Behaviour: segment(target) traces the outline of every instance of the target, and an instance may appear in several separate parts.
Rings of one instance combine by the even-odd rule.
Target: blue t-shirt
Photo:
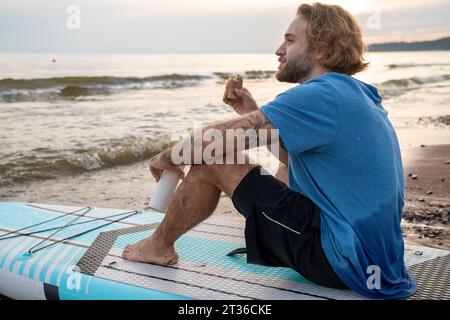
[[[404,262],[404,244],[402,236],[401,221],[404,202],[404,182],[402,160],[396,133],[387,116],[387,111],[382,107],[377,88],[344,74],[336,73],[326,73],[294,87],[280,94],[272,101],[261,107],[261,111],[278,131],[288,153],[289,187],[311,199],[321,210],[321,241],[324,252],[336,274],[352,290],[367,297],[380,299],[409,297],[417,290],[416,278],[408,272]]]

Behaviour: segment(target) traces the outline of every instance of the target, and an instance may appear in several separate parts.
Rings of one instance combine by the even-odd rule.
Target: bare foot
[[[178,256],[173,246],[167,248],[161,249],[156,247],[154,240],[151,236],[132,245],[129,245],[125,247],[121,257],[128,260],[133,261],[163,265],[170,265],[178,263]]]

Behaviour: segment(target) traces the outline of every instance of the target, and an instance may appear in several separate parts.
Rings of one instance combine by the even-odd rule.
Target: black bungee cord
[[[24,230],[28,229],[47,223],[54,221],[55,221],[68,215],[70,215],[86,209],[89,211],[92,209],[89,207],[85,207],[80,209],[79,209],[72,212],[66,213],[65,214],[39,223],[19,229],[8,232],[4,234],[0,235],[0,240],[3,240],[3,236],[4,237],[11,234],[20,232]]]
[[[27,251],[31,254],[33,249],[37,247],[51,238],[72,223],[73,223],[82,217],[83,217],[89,212],[93,209],[89,207],[88,206],[88,210],[79,215],[78,215],[73,219],[64,225],[59,228],[55,229],[57,230],[55,231],[46,238],[42,240]]]
[[[38,249],[33,251],[29,250],[28,252],[30,255],[37,252],[47,248],[56,244],[70,240],[88,233],[107,226],[111,224],[128,218],[139,213],[141,211],[136,210],[135,211],[131,211],[132,213],[124,217],[110,222],[105,224],[85,231],[65,238],[54,242]]]
[[[15,238],[23,236],[27,236],[31,235],[45,232],[54,230],[59,228],[63,226],[56,226],[58,227],[54,227],[45,229],[37,230],[32,232],[26,233],[20,233],[6,237],[0,238],[0,242],[2,240],[6,240]],[[108,216],[100,217],[93,219],[85,221],[66,225],[67,228],[73,226],[89,223],[94,222],[100,220],[112,218],[122,215],[130,213],[135,211],[127,211],[129,212],[124,212]]]
[[[10,231],[4,234],[0,235],[0,241],[15,238],[22,236],[26,236],[44,232],[56,230],[56,231],[46,238],[40,242],[29,249],[27,253],[30,255],[54,245],[58,243],[65,242],[88,233],[128,218],[140,213],[140,211],[136,210],[125,212],[120,213],[108,216],[95,218],[90,220],[76,223],[72,223],[74,222],[92,210],[92,207],[85,207],[68,213],[64,213],[63,215],[19,229]],[[33,249],[49,239],[56,234],[62,230],[69,227],[82,224],[89,223],[108,218],[116,217],[124,214],[128,214],[127,216],[114,220],[102,225],[96,227],[65,238],[59,240],[39,248],[33,251]],[[19,232],[42,225],[48,223],[55,221],[63,217],[82,211],[83,210],[87,210],[70,221],[64,225],[45,229],[37,230],[32,232],[24,233],[19,233]]]

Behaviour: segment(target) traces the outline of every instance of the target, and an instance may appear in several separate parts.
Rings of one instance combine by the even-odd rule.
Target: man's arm
[[[262,112],[258,110],[233,119],[218,122],[202,128],[198,138],[193,132],[189,138],[183,140],[176,145],[164,151],[162,156],[167,163],[171,165],[185,165],[194,164],[194,157],[195,151],[203,155],[206,148],[213,143],[223,147],[215,149],[214,160],[222,157],[231,152],[234,153],[255,147],[270,144],[272,138],[271,134],[273,129],[272,125]],[[189,163],[184,160],[183,163],[174,163],[171,158],[172,154],[172,150],[178,146],[187,146],[190,144],[191,148],[181,148],[181,153],[179,157],[188,158]],[[215,132],[218,133],[213,141],[203,139],[203,133],[209,129],[215,129]],[[246,138],[244,134],[246,130],[252,130],[256,134],[257,144],[251,143],[250,139]],[[282,148],[280,148],[280,161],[284,160],[287,162],[287,156]],[[226,141],[227,133],[230,129],[233,134],[233,141]],[[182,153],[186,150],[190,150],[190,157],[186,157]],[[243,139],[244,143],[237,143],[237,139]],[[202,164],[206,161],[202,158]]]
[[[240,90],[235,90],[235,94],[240,98],[225,103],[231,105],[236,112],[241,115],[245,115],[258,110],[258,106],[255,100],[249,91],[244,87]],[[280,146],[278,149],[278,153],[272,151],[272,145],[269,143],[271,142],[269,139],[267,146],[268,150],[277,157],[279,161],[287,165],[288,163],[288,155],[285,148],[283,146],[280,138]]]
[[[288,155],[287,150],[283,147],[278,148],[280,149],[279,153],[280,157],[279,159],[283,164],[288,165]]]
[[[278,152],[272,152],[272,148],[271,139],[267,139],[267,143],[266,146],[267,148],[278,160],[286,165],[288,165],[288,154],[281,140],[277,141],[275,142],[279,142],[279,146],[276,151]],[[256,103],[252,97],[251,96],[249,92],[245,92],[244,90],[240,90],[240,92],[238,92],[240,96],[240,97],[244,97],[245,94],[248,99],[251,99],[254,103],[254,107],[258,110],[259,110]],[[266,119],[265,115],[260,112],[262,116]],[[271,127],[270,125],[270,129],[273,129],[272,125]],[[247,115],[249,114],[251,113],[247,113]]]
[[[288,154],[284,146],[283,146],[281,138],[280,137],[280,142],[278,150],[277,149],[278,155],[272,152],[272,146],[271,144],[267,144],[267,149],[276,157],[277,157],[280,162],[286,165],[288,165]]]

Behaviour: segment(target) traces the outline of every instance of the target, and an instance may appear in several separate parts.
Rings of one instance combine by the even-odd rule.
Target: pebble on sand
[[[450,160],[448,160],[444,163],[446,164],[450,164]]]
[[[431,191],[427,191],[428,196],[429,195],[433,194],[433,191],[429,190]]]
[[[415,180],[416,179],[418,179],[418,175],[413,174],[412,176],[411,174],[411,178]]]

